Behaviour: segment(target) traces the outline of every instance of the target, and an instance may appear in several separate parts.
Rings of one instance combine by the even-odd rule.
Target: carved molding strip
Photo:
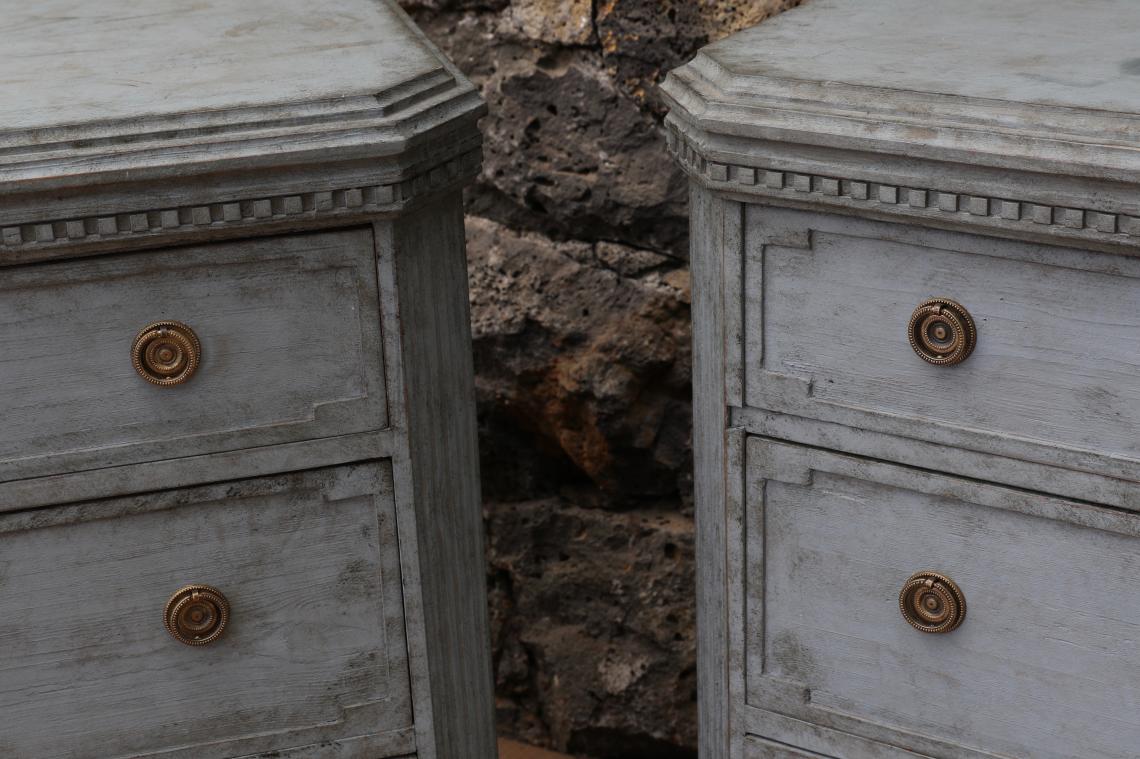
[[[414,197],[429,193],[477,171],[481,161],[481,150],[475,149],[413,177],[395,183],[283,195],[200,205],[183,206],[6,226],[0,227],[0,252],[20,248],[53,246],[213,229],[256,225],[273,221],[321,218],[396,210]]]
[[[1086,209],[1055,206],[995,197],[788,171],[772,168],[755,167],[709,161],[671,125],[666,132],[669,149],[685,170],[708,181],[713,185],[771,197],[812,197],[841,203],[847,207],[874,206],[880,209],[923,216],[940,215],[954,216],[964,221],[999,225],[1003,227],[1046,228],[1072,235],[1102,239],[1123,238],[1131,241],[1140,239],[1140,217]]]

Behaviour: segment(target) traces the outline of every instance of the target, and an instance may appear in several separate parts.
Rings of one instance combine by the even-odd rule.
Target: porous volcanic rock
[[[693,540],[690,519],[680,512],[649,511],[609,512],[577,506],[564,497],[521,502],[487,504],[496,655],[495,659],[500,721],[522,739],[582,755],[637,759],[690,757],[696,742],[695,695]]]
[[[542,480],[555,485],[572,481],[576,472],[619,508],[651,498],[673,500],[687,486],[688,468],[690,347],[688,271],[666,257],[609,243],[555,241],[533,232],[518,233],[494,221],[470,216],[467,223],[477,390],[486,445],[483,460],[485,491],[498,499],[543,493]],[[502,449],[496,427],[524,444]],[[570,476],[550,478],[560,463]],[[529,468],[527,487],[519,475]],[[614,270],[605,260],[615,262],[623,271]],[[507,461],[506,478],[499,467]]]

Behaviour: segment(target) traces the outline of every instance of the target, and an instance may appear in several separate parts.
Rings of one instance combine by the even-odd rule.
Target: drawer
[[[389,463],[379,462],[0,516],[0,755],[14,759],[137,757],[204,759],[237,756],[351,757],[363,759],[412,754],[414,747],[395,512]],[[229,600],[229,622],[217,641],[194,647],[177,641],[164,627],[166,602],[180,587],[197,583],[213,586]]]
[[[745,498],[732,572],[744,609],[744,687],[749,705],[937,757],[1032,757],[1036,759],[1127,759],[1140,747],[1140,597],[1140,514],[1079,504],[996,486],[754,437],[747,440]],[[903,617],[900,594],[911,575],[923,571],[941,573],[961,590],[965,615],[960,627],[948,633],[921,632]],[[917,593],[917,603],[933,603],[932,618],[950,612],[956,602],[932,589]],[[952,594],[951,585],[935,579],[935,585]]]
[[[809,418],[1140,482],[1140,258],[1079,251],[822,214],[749,206],[745,231],[743,361],[739,364],[746,405]],[[932,365],[919,357],[908,342],[908,326],[913,313],[924,300],[945,297],[964,305],[976,325],[976,349],[958,365]]]
[[[376,267],[371,229],[362,228],[0,269],[0,481],[359,432],[388,425]],[[198,370],[183,384],[162,387],[146,381],[132,366],[132,343],[142,328],[165,319],[187,324],[201,344]]]

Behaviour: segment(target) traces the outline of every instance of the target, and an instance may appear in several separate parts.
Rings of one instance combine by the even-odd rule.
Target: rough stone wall
[[[668,159],[660,124],[664,109],[655,88],[668,70],[687,61],[700,46],[793,5],[799,0],[400,0],[426,32],[480,86],[488,103],[484,171],[468,195],[468,243],[500,732],[535,744],[599,759],[667,759],[696,756],[695,639],[690,436],[690,333],[686,182]]]

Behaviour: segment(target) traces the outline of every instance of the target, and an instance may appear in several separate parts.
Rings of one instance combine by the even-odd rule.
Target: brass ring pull
[[[202,646],[212,643],[220,637],[229,621],[230,609],[229,602],[220,590],[207,585],[190,585],[180,589],[171,596],[164,609],[164,624],[170,635],[183,644],[194,646]]]
[[[131,351],[132,363],[137,373],[147,381],[163,387],[177,385],[186,381],[197,371],[201,358],[201,347],[198,338],[190,327],[177,321],[161,321],[149,325],[139,332],[132,344]]]
[[[933,298],[922,303],[912,313],[908,327],[908,338],[913,349],[920,358],[934,365],[947,366],[958,364],[966,360],[974,350],[977,336],[974,321],[964,306],[952,300],[944,298]]]
[[[957,585],[947,577],[931,571],[922,571],[911,576],[904,585],[899,598],[900,609],[903,616],[910,625],[925,633],[948,633],[958,628],[964,621],[966,614],[966,603],[963,593]]]

